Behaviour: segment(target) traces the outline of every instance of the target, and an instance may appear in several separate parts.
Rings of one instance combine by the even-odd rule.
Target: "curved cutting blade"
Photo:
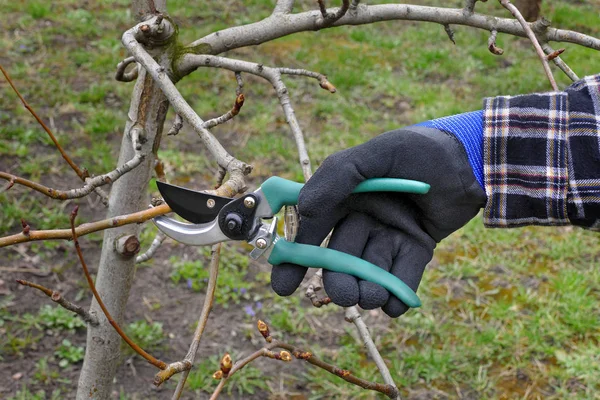
[[[185,188],[157,181],[157,186],[166,203],[170,206],[173,211],[183,218],[193,223],[206,223],[214,220],[217,216],[222,207],[234,199],[223,197],[210,195]]]
[[[201,224],[191,224],[180,222],[164,216],[158,216],[152,220],[160,230],[168,236],[177,241],[184,244],[197,246],[202,245],[210,245],[229,240],[229,238],[223,234],[216,220],[209,223]]]

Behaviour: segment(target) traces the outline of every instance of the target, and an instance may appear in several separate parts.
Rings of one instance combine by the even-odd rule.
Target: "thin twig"
[[[327,90],[331,93],[336,93],[337,90],[333,84],[329,82],[326,75],[316,72],[303,69],[280,68],[276,68],[280,73],[286,75],[292,75],[305,76],[313,78],[318,80],[321,88]]]
[[[349,11],[352,13],[356,12],[357,9],[360,3],[360,0],[352,0],[351,5],[350,3]]]
[[[385,383],[396,388],[395,382],[394,381],[385,362],[381,356],[369,333],[368,329],[364,321],[361,317],[360,313],[356,307],[350,307],[345,309],[345,319],[355,324],[363,343],[372,359],[373,359],[383,378]],[[391,397],[400,400],[400,394],[398,390],[396,396],[397,397]]]
[[[244,83],[240,72],[239,71],[235,71],[237,72],[234,72],[237,84],[236,92],[236,96],[243,93],[243,91]]]
[[[180,114],[176,114],[174,123],[170,129],[167,134],[169,136],[173,136],[177,135],[183,126],[183,119]]]
[[[118,63],[116,72],[115,77],[116,80],[122,82],[130,82],[138,78],[139,66],[135,62],[135,57],[129,57]],[[127,72],[126,71],[127,66],[132,63],[135,63],[134,68]]]
[[[242,92],[236,96],[237,97],[231,110],[219,117],[205,121],[203,125],[204,129],[210,129],[218,125],[226,122],[234,117],[238,114],[242,107],[244,103],[245,98]]]
[[[323,18],[325,24],[329,25],[332,24],[343,17],[349,9],[350,4],[349,0],[342,0],[342,6],[334,13],[329,13],[327,10],[323,0],[317,0],[321,14]]]
[[[351,371],[342,369],[334,365],[325,362],[316,357],[310,352],[301,350],[292,345],[273,339],[274,348],[283,348],[291,352],[296,358],[304,360],[309,363],[325,370],[339,377],[348,382],[366,389],[376,391],[386,395],[392,399],[396,399],[398,396],[398,389],[393,385],[373,382],[354,376]]]
[[[122,215],[94,222],[81,224],[76,229],[77,237],[86,235],[90,233],[134,223],[141,223],[158,216],[171,212],[170,208],[166,203],[161,205],[131,214]],[[73,236],[71,229],[58,229],[56,230],[30,230],[26,236],[23,232],[18,234],[2,237],[0,239],[0,248],[3,247],[20,243],[34,241],[64,239],[71,240]]]
[[[155,358],[151,355],[143,350],[124,333],[118,324],[114,320],[104,304],[96,289],[95,285],[90,275],[79,244],[74,222],[78,211],[78,206],[76,206],[70,216],[71,231],[75,248],[88,284],[97,302],[110,324],[126,343],[137,353],[145,359],[151,364],[162,370],[167,369],[167,364],[164,362]]]
[[[187,71],[196,69],[200,67],[206,67],[221,68],[237,72],[244,72],[259,76],[269,81],[275,90],[289,126],[294,136],[305,180],[309,178],[312,172],[309,158],[307,153],[302,131],[295,115],[290,99],[288,90],[281,78],[282,73],[293,75],[305,75],[319,80],[324,88],[332,92],[335,91],[335,87],[328,82],[323,74],[308,71],[299,69],[279,68],[272,68],[256,63],[222,57],[206,55],[193,55],[189,54],[183,57],[179,66],[181,71]]]
[[[166,238],[167,236],[163,233],[159,231],[156,235],[153,241],[147,251],[140,255],[136,257],[136,264],[138,264],[147,261],[153,257],[156,252],[160,247],[160,246]]]
[[[268,327],[264,322],[259,321],[257,326],[264,328],[261,333],[268,343],[262,348],[243,359],[236,362],[231,369],[224,375],[210,398],[212,400],[216,400],[228,379],[245,366],[257,359],[261,357],[266,357],[278,359],[285,361],[290,360],[289,355],[293,355],[296,359],[303,360],[309,363],[343,379],[348,382],[366,389],[377,391],[393,399],[398,399],[398,390],[395,385],[383,384],[369,381],[356,377],[349,371],[323,361],[314,356],[312,352],[302,350],[290,344],[272,338],[268,332]],[[278,355],[273,353],[271,349],[279,348],[287,350],[288,354],[283,355],[282,352]]]
[[[551,59],[573,82],[577,81],[580,79],[576,73],[564,62],[560,56],[556,56]],[[555,53],[554,49],[547,43],[542,43],[542,47],[545,53],[549,55]]]
[[[141,164],[145,157],[143,154],[136,154],[132,159],[108,173],[91,178],[87,177],[85,180],[85,185],[80,188],[72,189],[65,191],[47,187],[38,183],[7,173],[0,171],[0,178],[28,187],[54,199],[64,200],[84,197],[88,195],[93,191],[101,186],[112,183]]]
[[[488,48],[491,53],[495,55],[502,55],[504,52],[504,50],[496,45],[497,32],[496,30],[492,30],[490,36],[488,40]]]
[[[203,333],[213,304],[218,275],[221,247],[220,243],[213,246],[211,251],[212,255],[209,270],[209,280],[202,310],[199,317],[198,322],[192,343],[184,360],[193,365],[200,342]],[[178,400],[182,393],[187,378],[189,374],[189,369],[181,375],[175,391],[171,399],[174,400]]]
[[[63,158],[83,181],[89,176],[88,170],[83,170],[78,167],[66,153],[58,142],[54,135],[48,127],[26,101],[17,89],[14,84],[7,72],[0,63],[0,70],[3,74],[13,90],[17,95],[26,109],[30,112],[33,116],[46,132],[57,148],[61,154]]]
[[[444,29],[447,35],[454,45],[456,45],[456,43],[453,29],[451,27],[449,24],[444,24]]]
[[[64,308],[75,313],[80,317],[86,322],[92,325],[97,326],[99,323],[97,317],[91,314],[78,305],[72,303],[64,298],[58,291],[54,291],[43,286],[29,281],[23,280],[18,279],[17,282],[22,285],[31,287],[40,290],[52,300]]]
[[[528,37],[532,43],[535,49],[537,54],[541,61],[545,72],[548,79],[549,80],[554,91],[558,91],[558,87],[549,66],[548,61],[544,52],[540,45],[536,36],[529,24],[524,18],[518,9],[508,0],[499,0],[503,7],[510,11],[515,18],[519,21]]]

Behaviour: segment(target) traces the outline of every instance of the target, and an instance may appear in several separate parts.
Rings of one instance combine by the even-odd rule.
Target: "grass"
[[[592,399],[600,389],[600,362],[598,355],[600,277],[598,236],[578,229],[545,229],[485,230],[478,218],[440,244],[419,291],[425,306],[397,320],[382,322],[372,331],[396,381],[409,396],[442,396],[489,399],[536,398],[561,399]],[[315,166],[331,153],[363,142],[385,131],[439,116],[480,108],[482,97],[550,90],[538,61],[528,41],[500,34],[497,43],[506,53],[496,57],[485,49],[489,33],[455,26],[456,45],[451,44],[441,26],[421,23],[393,22],[296,34],[260,46],[232,51],[228,56],[276,66],[300,67],[325,73],[339,91],[334,96],[319,88],[314,80],[285,76],[297,116],[306,136],[309,153]],[[118,37],[132,24],[126,0],[115,2],[96,2],[83,8],[78,2],[4,2],[4,28],[0,35],[1,60],[30,104],[49,122],[66,150],[95,175],[114,168],[132,85],[113,81],[114,66],[126,56]],[[267,287],[268,277],[251,269],[245,249],[226,247],[215,308],[239,313],[245,338],[256,318],[264,318],[280,338],[309,347],[320,357],[367,379],[379,379],[375,368],[351,328],[332,338],[313,321],[326,323],[341,311],[331,306],[320,309],[304,307],[300,295],[278,299]],[[252,185],[273,174],[301,180],[294,142],[270,85],[256,78],[245,77],[246,102],[240,116],[213,131],[233,154],[255,166]],[[0,166],[14,173],[64,190],[81,184],[56,153],[49,140],[5,84],[0,85]],[[192,7],[184,0],[169,1],[170,14],[179,22],[184,44],[218,29],[253,21],[270,14],[271,0],[201,2]],[[16,317],[0,304],[0,359],[22,356],[40,343],[46,329],[59,331],[67,337],[82,327],[74,319],[46,307]],[[171,182],[203,189],[212,185],[216,166],[193,134],[185,130],[175,137],[164,137],[160,153]],[[16,187],[0,195],[0,233],[18,233],[22,217],[39,230],[68,226],[68,211],[53,201]],[[177,85],[200,116],[206,119],[222,114],[232,106],[236,84],[232,73],[201,69]],[[600,36],[599,1],[568,2],[544,0],[544,13],[556,26]],[[376,398],[373,394],[343,383],[337,378],[309,368],[294,376],[295,385],[308,387],[311,398]],[[193,251],[189,258],[173,257],[171,279],[191,296],[205,290],[207,251]],[[37,375],[9,399],[52,398],[52,390],[38,391],[57,378],[56,359],[36,359]],[[597,73],[597,52],[567,44],[563,57],[580,76]],[[248,367],[239,375],[245,386],[228,385],[226,391],[244,387],[243,393],[274,391],[276,377],[264,378],[255,367]],[[206,357],[190,377],[190,390],[201,391],[210,383],[219,360]],[[164,338],[163,328],[140,320],[129,327],[151,346],[158,347]],[[63,257],[65,250],[57,244],[34,244],[30,248],[44,259]],[[507,13],[496,2],[476,3],[478,11],[506,17]],[[142,249],[148,248],[156,230],[147,225],[142,236]],[[555,68],[558,84],[564,88],[569,81]],[[63,352],[77,358],[76,344]],[[311,2],[302,2],[297,10],[315,7]],[[72,202],[90,208],[85,199]],[[443,5],[461,7],[458,0]],[[18,257],[8,250],[6,260]],[[157,193],[153,181],[148,191]]]

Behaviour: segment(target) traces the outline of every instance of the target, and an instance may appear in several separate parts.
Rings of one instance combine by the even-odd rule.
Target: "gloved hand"
[[[484,206],[486,199],[485,193],[475,176],[462,138],[440,130],[418,126],[384,133],[361,145],[338,152],[327,158],[301,191],[298,203],[300,222],[296,242],[318,246],[334,227],[329,247],[364,259],[394,274],[416,291],[427,263],[431,260],[436,243],[464,225]],[[324,288],[334,303],[344,307],[358,305],[365,309],[382,308],[390,317],[398,317],[408,310],[407,306],[381,286],[346,274],[323,270]],[[378,193],[351,194],[352,190],[363,180],[376,177],[385,177],[411,179],[429,183],[431,188],[428,194]],[[273,268],[271,278],[272,288],[278,295],[287,296],[294,292],[305,276],[306,268],[290,263]]]

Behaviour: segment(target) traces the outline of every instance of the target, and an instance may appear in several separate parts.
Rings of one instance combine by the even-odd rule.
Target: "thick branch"
[[[513,19],[501,18],[475,13],[467,13],[462,9],[446,8],[399,4],[384,4],[358,7],[355,13],[348,13],[330,26],[357,25],[368,24],[381,21],[404,20],[431,22],[442,24],[463,25],[490,31],[495,29],[499,32],[522,37],[528,37],[520,23]],[[225,29],[211,34],[192,43],[187,47],[191,48],[202,45],[208,45],[210,54],[218,54],[225,51],[246,46],[257,45],[298,32],[318,30],[322,28],[322,17],[320,11],[315,10],[301,13],[287,15],[284,19],[277,16],[272,16],[255,23]],[[537,34],[541,42],[569,42],[595,49],[600,51],[600,39],[577,32],[551,28]]]
[[[35,283],[24,280],[16,280],[19,284],[37,289],[41,291],[48,296],[51,300],[55,302],[64,308],[75,313],[81,317],[84,321],[92,325],[97,326],[99,323],[97,318],[93,315],[88,312],[81,307],[65,299],[58,291],[54,291],[43,286]]]
[[[77,236],[82,236],[94,232],[134,223],[141,223],[160,215],[171,212],[170,206],[163,204],[156,207],[130,214],[118,216],[99,221],[79,225],[76,229]],[[25,242],[44,240],[67,239],[69,240],[73,238],[71,229],[58,229],[56,230],[30,230],[27,234],[21,233],[0,238],[0,248],[7,246]]]
[[[204,122],[195,112],[192,108],[181,95],[165,71],[148,53],[139,42],[138,39],[142,40],[144,36],[143,27],[156,25],[156,17],[136,26],[123,34],[122,41],[125,46],[135,58],[148,72],[159,86],[173,107],[176,113],[188,122],[199,135],[203,143],[216,160],[219,165],[225,168],[231,173],[238,170],[243,177],[251,171],[251,167],[244,163],[236,159],[227,152],[220,143],[208,130],[203,127]],[[242,190],[245,185],[242,180],[241,186],[235,188],[237,193]],[[160,23],[164,24],[169,21],[164,20]]]

